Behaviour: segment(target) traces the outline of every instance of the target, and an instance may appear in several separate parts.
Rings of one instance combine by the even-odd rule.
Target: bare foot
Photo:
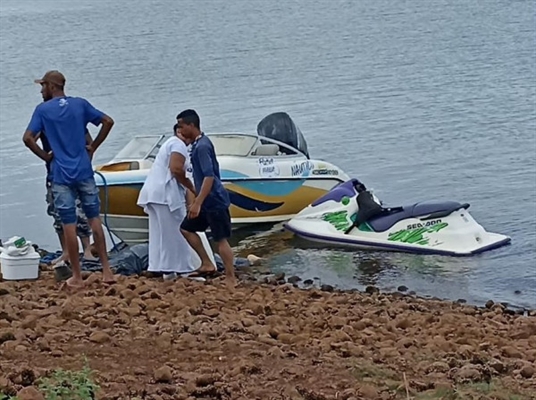
[[[55,259],[51,262],[51,265],[54,265],[62,261],[67,262],[68,258],[67,254],[62,254],[62,255]]]
[[[73,277],[72,277],[68,279],[60,286],[60,291],[74,292],[76,291],[84,288],[84,281],[81,279],[77,279]]]
[[[234,275],[230,276],[225,275],[225,281],[226,285],[229,290],[235,289],[238,283],[236,278]]]
[[[94,257],[92,253],[89,250],[85,252],[83,257],[85,260],[92,261],[98,261],[98,258]]]
[[[216,271],[216,267],[214,264],[210,263],[211,264],[202,264],[196,271],[202,272],[204,273],[209,272]]]
[[[103,270],[103,282],[106,284],[114,284],[117,282],[112,271],[110,270]]]

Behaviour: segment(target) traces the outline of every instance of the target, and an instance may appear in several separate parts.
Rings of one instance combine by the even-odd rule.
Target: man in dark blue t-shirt
[[[78,251],[78,242],[76,234],[76,200],[78,196],[93,232],[94,240],[103,269],[103,279],[106,284],[115,282],[108,260],[104,235],[100,218],[100,203],[91,162],[92,155],[108,135],[114,123],[113,119],[95,108],[85,98],[66,96],[64,92],[65,78],[59,71],[52,70],[46,73],[42,79],[34,80],[41,85],[41,92],[44,102],[36,107],[23,137],[24,144],[35,154],[50,165],[54,205],[60,216],[63,226],[65,242],[73,275],[66,281],[67,287],[74,288],[83,287]],[[102,124],[100,131],[91,145],[86,145],[86,131],[88,122],[98,126]],[[36,137],[42,131],[46,132],[46,136],[52,152],[46,153],[36,142]]]
[[[210,260],[203,246],[200,237],[194,232],[204,232],[209,226],[224,265],[226,277],[232,286],[236,283],[234,271],[233,253],[227,239],[231,236],[230,198],[221,181],[219,166],[213,145],[209,138],[201,132],[199,115],[193,110],[186,110],[177,115],[177,121],[181,135],[192,141],[191,161],[195,188],[195,199],[189,208],[188,214],[181,226],[181,231],[191,246],[201,258],[202,264],[195,275],[209,275],[216,272],[216,268]]]

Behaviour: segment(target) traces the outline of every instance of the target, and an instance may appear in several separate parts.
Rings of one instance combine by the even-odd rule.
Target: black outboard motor
[[[277,112],[268,115],[259,122],[257,126],[257,135],[277,140],[290,146],[304,153],[309,160],[310,157],[308,151],[307,144],[302,133],[287,113],[283,112]],[[280,150],[285,153],[285,148]]]

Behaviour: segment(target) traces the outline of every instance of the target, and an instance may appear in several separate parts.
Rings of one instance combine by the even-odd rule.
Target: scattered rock
[[[274,280],[278,281],[282,281],[285,280],[285,273],[283,272],[281,272],[274,275]]]
[[[325,292],[332,292],[334,291],[334,287],[330,285],[326,284],[322,284],[320,288],[320,290],[324,291]]]
[[[502,353],[503,353],[505,357],[512,358],[522,358],[522,352],[516,348],[512,346],[507,346],[502,349]]]
[[[454,378],[456,382],[461,383],[465,383],[479,381],[481,378],[481,374],[479,370],[473,366],[469,364],[464,366],[458,370],[455,374]]]
[[[17,393],[17,400],[45,400],[44,396],[34,387],[33,386],[29,386],[22,389],[18,392]]]
[[[62,350],[56,349],[51,351],[51,355],[52,357],[59,358],[63,357],[64,353]]]
[[[359,388],[359,391],[361,395],[364,399],[378,399],[378,391],[376,388],[371,385],[364,385]]]
[[[533,377],[535,373],[535,369],[532,365],[528,364],[526,364],[520,371],[520,375],[524,378],[529,379]]]
[[[287,279],[287,282],[292,284],[296,284],[301,281],[301,278],[297,276],[292,276]]]
[[[158,368],[154,373],[154,378],[157,383],[171,383],[172,381],[172,372],[171,368],[167,366],[165,366]]]
[[[407,329],[412,326],[412,323],[406,318],[402,318],[395,323],[395,327],[401,329]]]
[[[491,300],[489,300],[485,303],[485,307],[488,309],[492,309],[492,307],[493,307],[495,303]]]
[[[403,285],[400,286],[396,289],[400,292],[404,292],[408,291],[408,287],[407,287]]]
[[[15,335],[11,332],[6,332],[0,335],[0,345],[5,342],[10,341],[14,341],[16,340]]]
[[[380,291],[377,287],[373,286],[367,286],[365,290],[366,293],[371,294],[379,293]]]
[[[73,296],[58,291],[52,272],[44,271],[44,278],[37,283],[21,282],[0,283],[9,293],[0,298],[0,393],[15,396],[24,387],[36,387],[39,379],[60,367],[69,370],[81,368],[80,354],[85,353],[101,389],[99,399],[133,398],[158,400],[229,399],[286,399],[327,400],[388,399],[407,396],[401,374],[405,372],[410,398],[425,397],[442,386],[448,392],[465,383],[492,381],[504,388],[521,391],[520,398],[529,398],[536,374],[536,322],[533,318],[509,317],[500,303],[483,308],[402,294],[408,288],[400,286],[395,294],[383,294],[373,285],[366,292],[337,290],[329,286],[300,289],[291,286],[299,281],[296,276],[279,280],[273,287],[246,281],[231,291],[227,291],[224,279],[212,279],[204,283],[183,279],[172,282],[143,277],[120,277],[117,285],[105,286],[97,279],[91,287]],[[26,366],[46,366],[42,370]],[[294,384],[300,384],[300,397]]]
[[[261,264],[262,262],[262,258],[257,256],[253,254],[249,254],[246,258],[248,259],[250,266],[257,266]]]
[[[437,372],[445,373],[449,371],[451,369],[449,365],[445,362],[441,361],[438,361],[433,363],[426,369],[426,373]]]
[[[284,358],[285,355],[284,354],[282,350],[277,346],[273,346],[268,352],[268,355],[271,356],[279,358]]]
[[[47,352],[51,350],[49,343],[45,338],[41,338],[37,343],[38,348],[42,351],[45,352]]]
[[[109,341],[110,339],[109,335],[103,332],[97,331],[98,332],[94,332],[90,335],[89,340],[94,343],[98,343],[101,344]]]
[[[213,318],[217,317],[220,313],[220,311],[216,309],[208,309],[203,311],[203,314],[211,318]]]
[[[197,377],[195,381],[196,385],[201,387],[206,386],[208,386],[214,384],[219,379],[213,375],[204,375]]]
[[[491,348],[491,344],[488,342],[483,342],[485,343],[480,343],[479,346],[479,350],[482,351],[486,351],[490,349]]]

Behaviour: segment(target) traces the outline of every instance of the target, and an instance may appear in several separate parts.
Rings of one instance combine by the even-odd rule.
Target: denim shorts
[[[46,183],[46,192],[47,214],[52,217],[53,217],[54,221],[53,226],[57,234],[63,234],[63,227],[61,219],[54,205],[54,197],[52,191],[52,183],[47,180]],[[78,197],[76,201],[77,213],[77,236],[82,237],[90,237],[92,233],[91,229],[89,225],[86,217],[81,207],[81,203]]]
[[[86,180],[67,185],[52,183],[52,192],[54,200],[54,206],[63,224],[73,224],[77,223],[77,198],[80,198],[81,207],[88,220],[99,217],[100,211],[100,205],[99,192],[95,182],[94,177]]]

